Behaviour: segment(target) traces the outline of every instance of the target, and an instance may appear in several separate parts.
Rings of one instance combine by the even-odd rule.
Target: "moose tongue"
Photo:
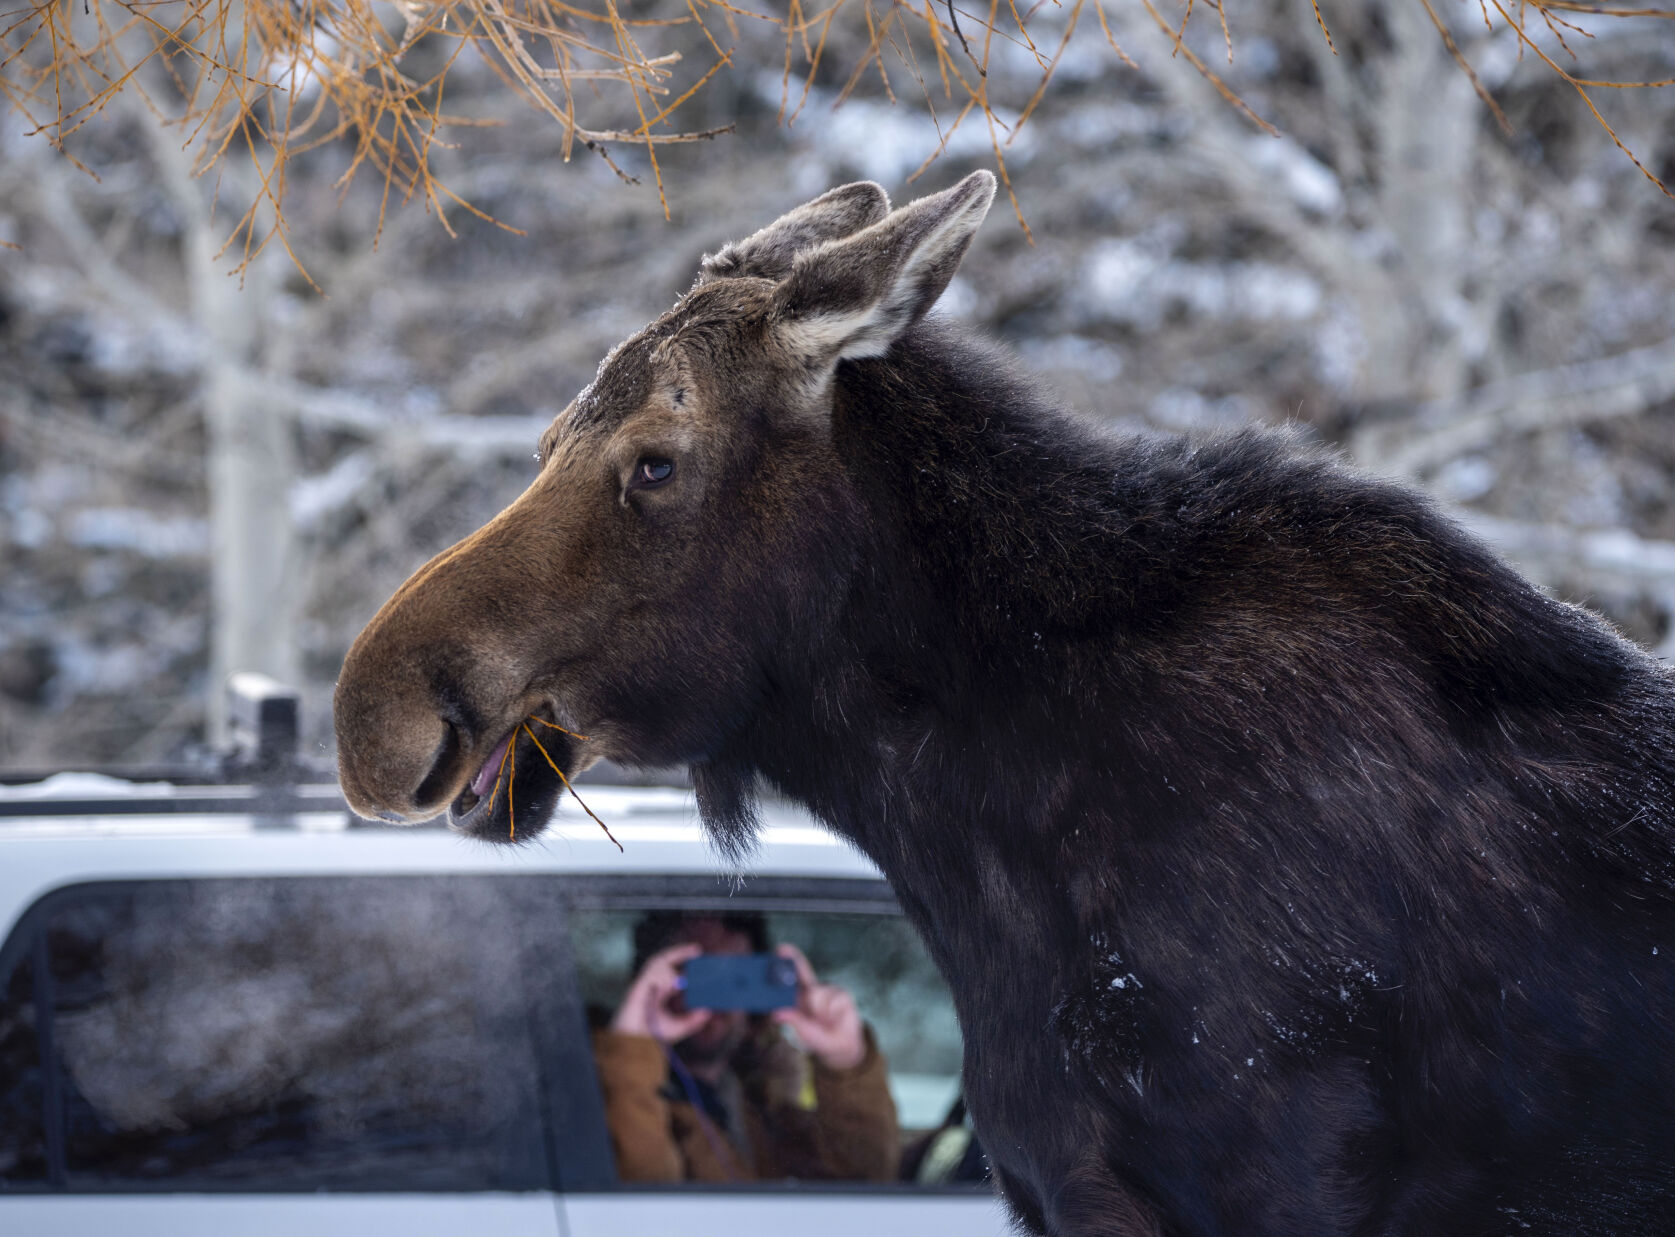
[[[492,752],[471,784],[472,792],[480,797],[494,781],[499,773],[506,749],[514,735],[508,734]]]

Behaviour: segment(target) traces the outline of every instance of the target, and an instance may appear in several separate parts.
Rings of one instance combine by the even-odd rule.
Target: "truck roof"
[[[621,852],[573,803],[565,803],[538,838],[515,846],[488,845],[439,827],[368,827],[343,811],[304,812],[278,817],[242,812],[138,812],[132,795],[122,800],[122,813],[101,814],[79,794],[85,814],[65,815],[43,809],[37,816],[12,793],[0,826],[0,940],[29,906],[55,887],[92,881],[261,876],[416,874],[765,875],[880,880],[870,861],[792,806],[766,802],[760,844],[742,866],[721,859],[701,829],[693,795],[688,789],[584,786],[586,801],[622,844]]]

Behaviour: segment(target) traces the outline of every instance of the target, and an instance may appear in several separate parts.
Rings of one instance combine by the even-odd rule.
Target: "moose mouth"
[[[579,737],[559,726],[544,709],[521,721],[501,739],[469,782],[449,806],[449,821],[454,830],[490,841],[506,843],[532,839],[545,829],[567,780],[580,764]]]

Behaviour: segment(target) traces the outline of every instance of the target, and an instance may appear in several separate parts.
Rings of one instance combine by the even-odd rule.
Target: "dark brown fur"
[[[841,188],[713,259],[690,296],[615,353],[543,440],[543,472],[506,513],[419,572],[371,623],[347,659],[337,701],[343,785],[359,811],[416,820],[449,807],[465,831],[504,838],[508,811],[460,793],[507,733],[531,711],[593,737],[557,750],[569,769],[592,757],[691,765],[706,823],[725,850],[748,848],[761,781],[801,801],[880,864],[951,983],[967,1040],[966,1092],[1003,1192],[1026,1229],[1061,1234],[1634,1234],[1666,1231],[1675,1196],[1675,843],[1675,695],[1667,672],[1585,613],[1546,598],[1415,496],[1266,433],[1204,441],[1111,439],[1042,406],[1002,360],[925,318],[987,206],[993,182],[977,177],[888,216],[876,186]],[[520,739],[515,805],[523,835],[559,788]],[[645,460],[675,463],[664,485],[633,481]]]

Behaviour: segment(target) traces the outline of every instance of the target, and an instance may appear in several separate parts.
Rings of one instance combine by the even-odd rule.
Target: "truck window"
[[[45,1182],[48,1178],[43,1098],[33,977],[33,960],[25,950],[15,950],[16,960],[7,973],[0,972],[0,1190],[23,1188]]]
[[[961,1041],[950,995],[913,930],[899,913],[874,907],[853,912],[790,892],[778,896],[772,878],[750,880],[738,896],[578,897],[570,922],[578,980],[594,1031],[595,1051],[619,1173],[626,1185],[638,1181],[725,1183],[792,1179],[935,1184],[980,1183],[986,1170],[964,1127],[958,1102]],[[641,964],[670,935],[690,939],[680,924],[704,920],[697,933],[739,950],[793,944],[804,953],[821,983],[834,985],[855,1002],[880,1066],[876,1076],[822,1077],[808,1046],[765,1014],[728,1015],[733,1030],[708,1029],[686,1044],[652,1046],[643,1035],[635,1043],[616,1032],[616,1016]],[[728,1055],[726,1069],[704,1059],[718,1052]],[[825,1103],[839,1110],[822,1118]]]
[[[8,1185],[56,1176],[47,1188],[444,1191],[529,1189],[551,1186],[550,1156],[541,1121],[541,1086],[525,988],[514,904],[490,877],[333,877],[112,883],[58,891],[25,920],[40,939],[6,981],[0,1021],[0,1171]],[[44,977],[27,969],[30,954],[50,960]],[[30,1055],[49,1043],[49,1060]]]

